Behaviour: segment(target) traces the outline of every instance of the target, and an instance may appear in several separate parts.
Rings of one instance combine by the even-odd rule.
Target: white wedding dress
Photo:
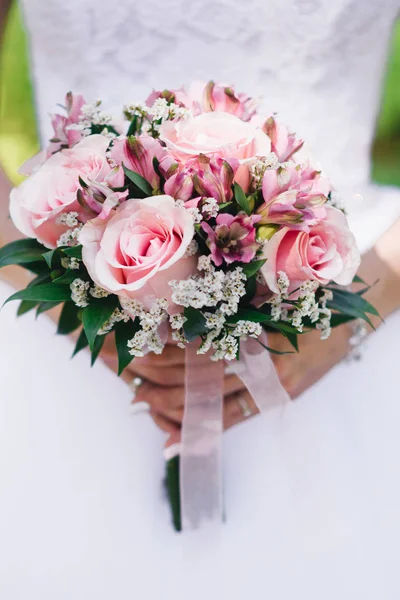
[[[150,600],[257,599],[290,600],[398,600],[400,596],[398,561],[400,530],[400,405],[397,340],[400,335],[400,312],[393,315],[369,340],[362,362],[339,365],[282,413],[255,418],[225,434],[224,463],[226,522],[218,533],[174,534],[162,486],[164,436],[145,414],[130,416],[130,390],[100,363],[91,370],[85,353],[70,361],[71,340],[54,336],[54,325],[42,316],[37,323],[30,314],[16,321],[14,304],[0,311],[1,352],[0,373],[0,599],[4,600]],[[145,97],[151,88],[174,87],[191,80],[212,78],[236,84],[237,89],[266,97],[265,104],[305,138],[347,201],[353,226],[364,251],[400,215],[400,190],[369,184],[371,144],[390,37],[400,0],[117,0],[26,0],[22,3],[30,36],[38,120],[43,137],[48,133],[47,115],[68,89],[83,92],[88,99],[102,98],[109,107]],[[11,290],[2,283],[0,298],[3,302]]]

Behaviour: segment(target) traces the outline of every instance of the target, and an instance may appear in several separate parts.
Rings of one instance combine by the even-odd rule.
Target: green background
[[[19,166],[37,151],[38,146],[33,107],[33,95],[29,77],[29,68],[27,46],[20,15],[17,6],[13,5],[5,33],[5,38],[0,60],[0,161],[13,181],[17,182],[20,177],[15,174]],[[400,185],[400,21],[394,29],[383,94],[381,112],[377,123],[375,143],[373,149],[373,179],[379,182]]]

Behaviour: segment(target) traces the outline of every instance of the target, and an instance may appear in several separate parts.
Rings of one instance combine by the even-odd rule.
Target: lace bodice
[[[104,0],[23,0],[23,6],[31,38],[32,62],[37,94],[37,110],[42,133],[47,131],[47,114],[69,89],[81,92],[90,100],[102,98],[108,106],[117,106],[124,102],[143,99],[152,88],[173,87],[195,79],[215,79],[236,85],[237,90],[263,96],[266,110],[279,112],[282,119],[307,140],[313,152],[339,189],[348,185],[355,193],[368,181],[370,170],[370,149],[380,97],[381,86],[392,27],[400,0],[192,0],[119,0],[110,4]]]

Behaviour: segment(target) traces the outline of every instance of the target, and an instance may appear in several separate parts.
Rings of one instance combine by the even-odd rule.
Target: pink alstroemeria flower
[[[188,94],[192,101],[194,114],[200,114],[204,112],[224,112],[229,113],[239,118],[244,121],[248,121],[255,115],[258,101],[242,93],[237,93],[232,86],[226,85],[212,81],[206,83],[198,81],[192,84],[189,89]]]
[[[325,178],[317,171],[309,166],[303,166],[293,163],[275,170],[267,170],[264,175],[262,185],[262,190],[264,202],[257,211],[261,218],[260,224],[285,225],[293,229],[308,231],[310,227],[326,216],[325,206],[331,187],[329,180]]]
[[[232,186],[235,175],[239,167],[239,161],[236,159],[210,158],[204,155],[200,155],[196,162],[196,166],[193,177],[194,188],[199,195],[205,197],[211,197],[216,199],[219,204],[230,201],[233,195],[232,190]]]
[[[208,223],[202,222],[202,228],[206,233],[208,237],[207,244],[211,251],[212,260],[216,266],[220,266],[224,261],[228,264],[237,261],[245,263],[249,262],[254,258],[259,245],[256,241],[256,231],[254,225],[260,220],[260,216],[254,215],[248,216],[244,213],[240,213],[235,216],[228,214],[219,214],[216,220],[216,227],[212,228]]]
[[[72,92],[67,93],[65,101],[67,116],[56,114],[52,115],[51,118],[53,129],[53,136],[50,141],[50,145],[47,151],[47,156],[51,155],[63,148],[71,147],[78,143],[82,138],[82,134],[78,129],[70,128],[70,126],[78,124],[80,119],[82,106],[86,104],[86,102],[82,95],[73,95]]]
[[[114,140],[110,155],[117,165],[122,165],[140,175],[149,182],[153,189],[157,189],[159,182],[159,177],[154,168],[153,161],[155,157],[160,162],[165,155],[165,150],[158,141],[146,134],[137,137],[131,136]]]
[[[279,162],[284,162],[290,159],[296,151],[297,152],[303,146],[304,142],[301,140],[296,138],[296,135],[289,132],[286,126],[276,121],[274,117],[270,116],[264,124],[263,128],[264,132],[268,135],[271,141],[271,150],[277,155]]]

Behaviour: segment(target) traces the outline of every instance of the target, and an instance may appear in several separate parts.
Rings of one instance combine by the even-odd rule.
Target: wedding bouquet
[[[134,358],[149,352],[161,353],[169,335],[187,352],[186,399],[180,459],[170,459],[170,481],[181,485],[180,496],[175,487],[175,526],[196,524],[203,514],[220,514],[219,453],[222,425],[222,381],[224,361],[231,361],[261,409],[267,396],[283,393],[272,368],[266,332],[281,332],[297,352],[298,335],[316,328],[327,339],[332,327],[377,313],[361,294],[349,291],[361,258],[337,196],[328,179],[309,159],[302,142],[272,115],[265,119],[257,113],[257,102],[231,88],[212,82],[184,89],[153,92],[144,103],[126,105],[121,117],[114,119],[103,111],[100,101],[89,105],[80,95],[67,94],[65,112],[52,117],[54,133],[45,152],[25,163],[23,172],[30,176],[11,192],[10,213],[15,225],[26,237],[0,249],[0,266],[18,264],[35,274],[27,288],[12,295],[9,300],[20,300],[19,315],[35,308],[39,314],[62,303],[57,333],[68,334],[80,328],[75,353],[88,346],[94,363],[107,335],[114,334],[120,374]]]

